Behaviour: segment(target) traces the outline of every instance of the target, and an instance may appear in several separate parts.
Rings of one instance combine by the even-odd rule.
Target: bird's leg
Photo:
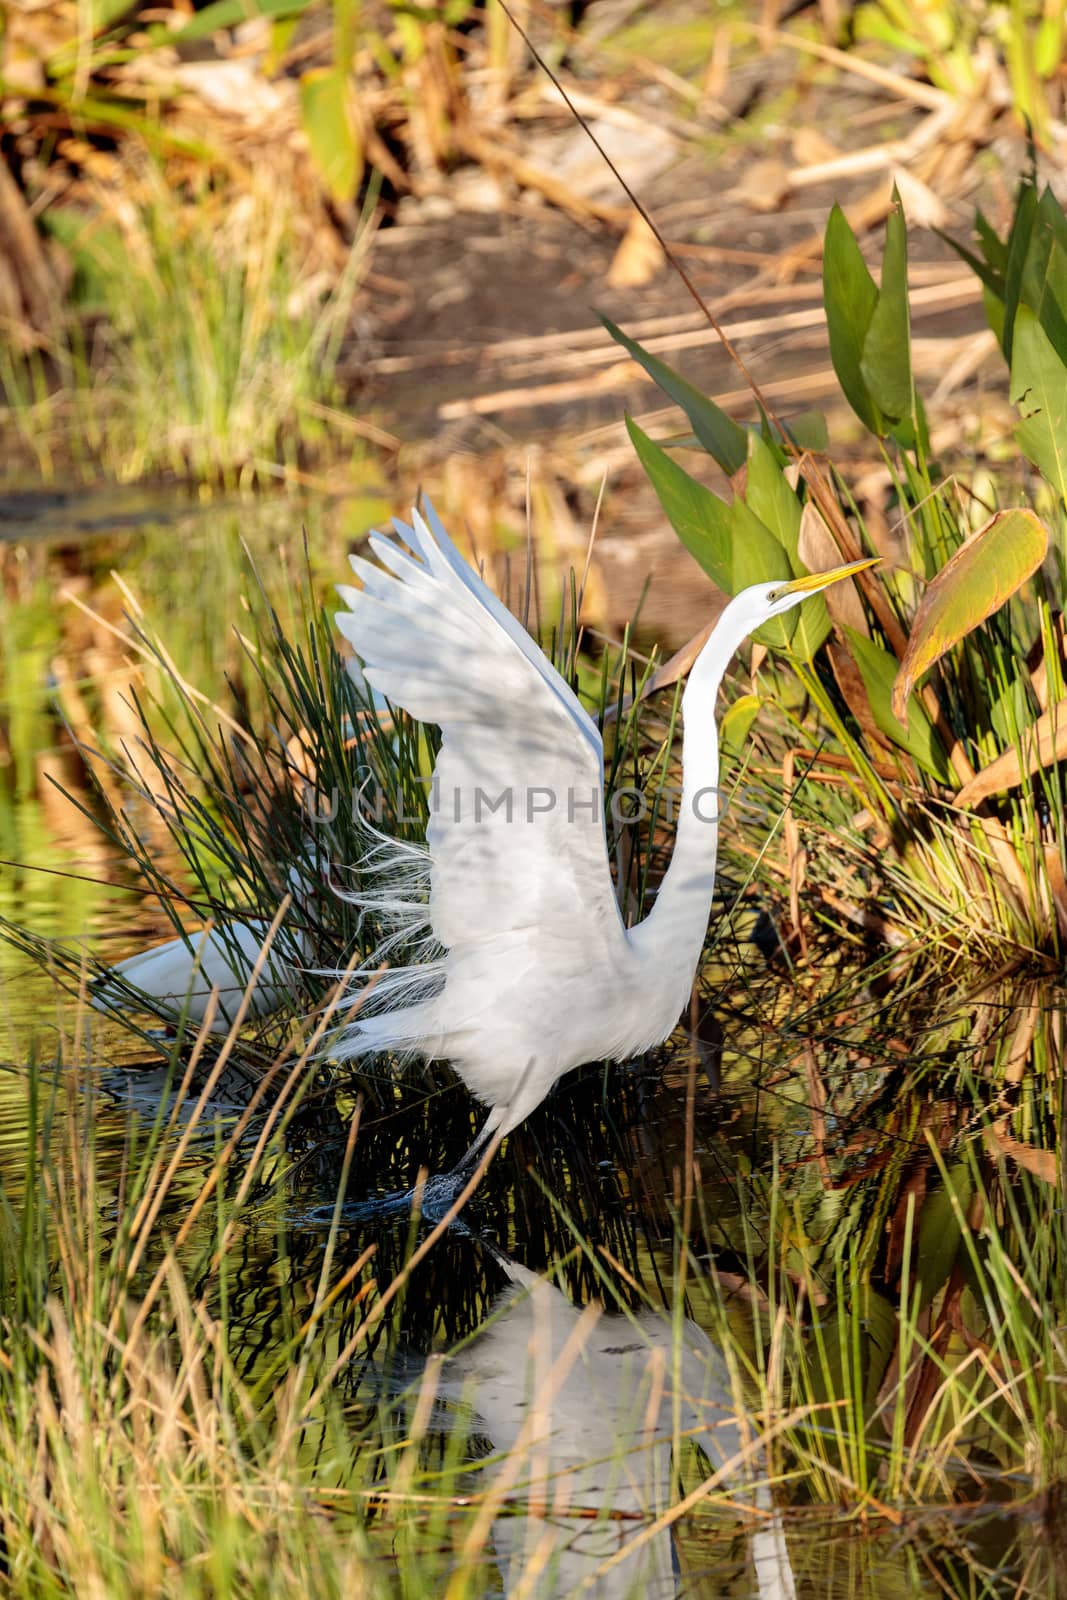
[[[445,1173],[429,1177],[423,1189],[421,1203],[423,1215],[438,1221],[455,1202],[457,1196],[471,1180],[480,1161],[488,1163],[495,1151],[499,1136],[487,1153],[485,1148],[506,1116],[507,1107],[496,1107],[490,1114],[474,1142],[457,1165]],[[466,1231],[466,1225],[457,1219],[453,1224],[461,1231]]]
[[[432,1205],[439,1208],[444,1201],[451,1203],[451,1198],[465,1186],[480,1162],[488,1164],[505,1135],[522,1120],[539,1101],[540,1094],[528,1100],[523,1093],[537,1058],[531,1058],[527,1063],[514,1094],[507,1104],[494,1106],[474,1141],[458,1164],[446,1173],[434,1176],[427,1181],[426,1192]],[[486,1145],[491,1146],[486,1154]]]
[[[535,1067],[536,1057],[531,1057],[527,1062],[508,1104],[494,1106],[473,1143],[457,1165],[444,1177],[449,1180],[454,1177],[461,1178],[468,1176],[484,1147],[503,1125],[500,1139],[525,1119],[526,1115],[535,1108],[542,1098],[541,1093],[526,1094],[528,1082]]]
[[[504,1119],[508,1108],[498,1106],[493,1109],[474,1141],[462,1158],[444,1177],[450,1180],[455,1179],[466,1178],[476,1164],[484,1147]]]

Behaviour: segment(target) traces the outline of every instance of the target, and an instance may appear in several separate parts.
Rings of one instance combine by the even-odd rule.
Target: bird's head
[[[807,598],[878,564],[878,558],[868,558],[818,573],[811,573],[785,581],[781,580],[754,585],[740,593],[733,604],[743,603],[747,614],[751,617],[750,628],[754,628],[766,621],[787,611]]]
[[[741,590],[728,604],[708,638],[689,675],[686,694],[692,707],[692,697],[707,692],[714,694],[730,659],[743,640],[772,618],[780,615],[810,597],[877,564],[879,558],[868,558],[821,572],[756,584]]]

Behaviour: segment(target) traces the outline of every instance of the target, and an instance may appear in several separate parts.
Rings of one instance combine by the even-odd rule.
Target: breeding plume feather
[[[606,849],[602,741],[594,723],[542,651],[458,552],[429,504],[394,526],[400,541],[372,534],[372,560],[350,557],[361,587],[342,586],[337,626],[355,649],[364,678],[393,704],[442,730],[424,851],[379,837],[375,855],[383,886],[360,897],[418,946],[406,965],[386,973],[336,1046],[340,1056],[392,1052],[449,1060],[475,1096],[492,1110],[467,1159],[498,1129],[506,1134],[530,1113],[561,1075],[587,1060],[626,1060],[666,1039],[689,996],[706,933],[716,864],[718,755],[714,700],[727,664],[749,631],[829,585],[873,563],[861,561],[826,573],[747,588],[730,602],[692,668],[684,697],[683,782],[674,853],[648,918],[628,930],[619,912]]]

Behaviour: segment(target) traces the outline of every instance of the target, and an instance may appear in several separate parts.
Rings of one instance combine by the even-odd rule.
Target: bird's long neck
[[[726,666],[744,637],[744,630],[732,621],[728,607],[692,669],[683,699],[682,791],[678,808],[674,851],[650,914],[629,932],[633,948],[646,962],[678,975],[679,988],[687,992],[703,947],[713,896],[720,814],[718,737],[715,720],[715,700]]]

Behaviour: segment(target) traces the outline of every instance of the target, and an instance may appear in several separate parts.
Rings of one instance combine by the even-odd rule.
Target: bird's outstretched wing
[[[379,534],[369,541],[380,566],[354,556],[350,561],[364,588],[339,587],[347,608],[336,621],[362,660],[367,681],[418,720],[437,723],[442,731],[426,838],[430,857],[430,921],[434,937],[449,951],[514,933],[583,944],[588,954],[620,956],[626,941],[608,866],[603,815],[603,749],[599,732],[568,686],[530,637],[456,550],[429,504],[424,518],[414,511],[411,526],[393,524],[413,554]]]

